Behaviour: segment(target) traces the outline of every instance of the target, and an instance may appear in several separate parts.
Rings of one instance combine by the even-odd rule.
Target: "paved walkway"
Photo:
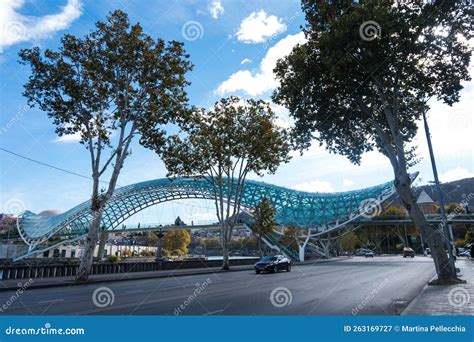
[[[416,297],[407,307],[402,313],[402,315],[474,315],[474,259],[459,259],[456,263],[456,267],[460,269],[459,277],[467,282],[466,284],[448,285],[427,285],[424,289],[421,294]]]

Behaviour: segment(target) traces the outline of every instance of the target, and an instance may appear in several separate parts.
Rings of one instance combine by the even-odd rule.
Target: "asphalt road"
[[[0,307],[5,303],[10,304],[0,314],[17,315],[97,314],[112,315],[291,315],[387,315],[396,314],[418,294],[426,283],[434,274],[434,265],[432,259],[424,257],[405,258],[398,257],[378,257],[366,259],[362,257],[313,265],[294,266],[291,272],[257,275],[252,271],[244,271],[203,275],[184,276],[156,279],[136,280],[66,287],[31,289],[13,299],[15,292],[0,292]]]

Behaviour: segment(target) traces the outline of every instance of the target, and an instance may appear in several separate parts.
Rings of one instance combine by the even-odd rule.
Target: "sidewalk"
[[[401,314],[404,315],[474,315],[474,259],[458,259],[455,266],[460,269],[459,277],[467,282],[466,284],[446,285],[426,285],[422,292],[411,302]]]

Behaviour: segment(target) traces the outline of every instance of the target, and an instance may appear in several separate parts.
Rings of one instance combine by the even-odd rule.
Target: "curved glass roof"
[[[345,192],[331,193],[315,193],[299,191],[261,182],[246,180],[241,206],[248,209],[253,208],[264,196],[271,200],[276,210],[276,221],[280,224],[294,224],[301,227],[313,227],[327,224],[331,222],[348,220],[360,211],[361,203],[370,199],[374,200],[380,204],[395,193],[393,182],[389,182],[365,189]],[[213,199],[212,186],[209,179],[204,178],[192,177],[171,179],[165,178],[146,181],[119,188],[115,191],[105,208],[102,219],[102,226],[108,230],[113,230],[132,215],[150,206],[160,203],[177,199],[194,198]],[[36,245],[56,234],[72,237],[84,235],[88,230],[92,215],[90,209],[90,201],[87,201],[61,214],[49,216],[40,216],[28,211],[23,214],[18,228],[25,242],[31,245]],[[227,187],[223,195],[227,195]]]

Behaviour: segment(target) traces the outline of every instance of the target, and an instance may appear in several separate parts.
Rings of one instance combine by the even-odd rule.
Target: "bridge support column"
[[[324,253],[326,257],[326,258],[330,258],[330,248],[331,242],[329,239],[326,241],[320,241],[320,243],[323,248]]]
[[[308,243],[311,236],[310,235],[311,232],[309,228],[308,227],[307,236],[303,244],[302,245],[298,244],[299,250],[299,260],[300,262],[304,262],[305,260],[305,249]]]
[[[101,231],[99,243],[98,252],[97,256],[100,260],[104,258],[104,254],[105,246],[107,242],[108,238],[108,233],[107,231],[103,231],[102,233]]]

